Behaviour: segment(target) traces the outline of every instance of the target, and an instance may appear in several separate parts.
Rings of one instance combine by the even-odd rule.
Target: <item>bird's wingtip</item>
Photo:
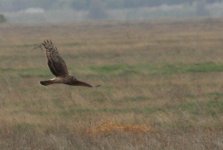
[[[100,85],[93,86],[96,87],[100,87],[102,85],[98,84]]]

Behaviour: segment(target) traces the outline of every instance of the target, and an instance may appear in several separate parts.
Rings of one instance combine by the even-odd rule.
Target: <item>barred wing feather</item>
[[[69,74],[68,71],[66,64],[62,57],[60,56],[58,51],[56,47],[53,45],[52,41],[47,40],[42,43],[42,44],[46,50],[46,54],[48,61],[48,65],[50,70],[56,77],[61,76],[67,76]]]

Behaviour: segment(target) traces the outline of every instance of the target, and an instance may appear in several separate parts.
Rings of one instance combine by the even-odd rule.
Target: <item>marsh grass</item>
[[[70,25],[38,26],[24,26],[0,25],[1,35],[5,38],[0,38],[0,149],[87,149],[187,149],[196,150],[212,149],[219,150],[223,149],[223,126],[223,102],[223,85],[222,74],[223,68],[223,50],[222,43],[223,35],[222,28],[223,22],[220,20],[202,21],[175,22],[159,22],[117,23],[113,22],[91,23],[85,23]],[[63,85],[59,85],[44,87],[39,84],[40,80],[49,79],[53,77],[48,68],[44,52],[32,47],[46,39],[53,40],[64,58],[71,73],[75,75],[78,79],[83,80],[95,85],[101,83],[101,87],[91,89],[89,88],[74,87]]]

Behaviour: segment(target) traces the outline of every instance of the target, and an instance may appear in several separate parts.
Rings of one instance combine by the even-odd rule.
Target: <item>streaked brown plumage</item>
[[[48,59],[48,64],[49,68],[53,75],[55,75],[55,78],[49,80],[41,81],[39,83],[45,86],[52,84],[58,84],[60,83],[74,86],[78,86],[93,87],[93,86],[85,82],[77,80],[74,76],[70,75],[69,74],[66,64],[62,57],[60,56],[58,51],[57,49],[52,42],[53,41],[47,40],[45,40],[41,45],[40,47],[46,51],[47,61]]]

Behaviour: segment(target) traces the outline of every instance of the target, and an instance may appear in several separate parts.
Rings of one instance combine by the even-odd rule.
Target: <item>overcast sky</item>
[[[95,19],[99,20],[103,19],[116,20],[140,20],[163,19],[167,19],[171,18],[176,19],[188,18],[203,17],[214,18],[223,16],[223,0],[0,0],[0,10],[1,14],[5,15],[8,21],[14,23],[40,23],[44,22],[45,23],[70,22],[87,20],[91,19]]]

